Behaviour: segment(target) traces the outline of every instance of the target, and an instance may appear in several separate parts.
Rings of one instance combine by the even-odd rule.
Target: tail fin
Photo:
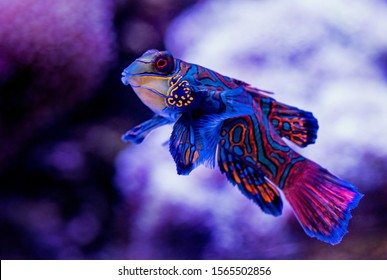
[[[293,166],[285,183],[283,191],[304,231],[310,236],[333,245],[338,244],[347,232],[347,225],[351,217],[350,210],[356,207],[363,195],[359,193],[355,187],[349,183],[340,179],[332,174],[328,171],[312,161],[306,160],[298,162]]]

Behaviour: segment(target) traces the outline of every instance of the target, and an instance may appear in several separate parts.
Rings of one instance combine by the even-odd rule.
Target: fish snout
[[[138,84],[135,82],[139,79],[141,79],[140,76],[145,73],[151,71],[151,63],[140,59],[136,59],[135,61],[131,63],[128,67],[123,70],[121,80],[124,85],[132,84]]]
[[[121,81],[125,86],[129,85],[129,75],[130,75],[126,67],[122,73]]]

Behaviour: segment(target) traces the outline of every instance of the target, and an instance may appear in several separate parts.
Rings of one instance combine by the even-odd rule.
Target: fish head
[[[160,114],[166,107],[166,102],[170,81],[176,73],[176,61],[170,52],[166,51],[159,51],[155,49],[152,49],[147,51],[133,62],[123,71],[121,80],[124,85],[130,85],[144,104],[157,114]]]

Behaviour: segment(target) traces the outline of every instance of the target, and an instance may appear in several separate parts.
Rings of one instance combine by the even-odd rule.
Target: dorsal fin
[[[271,123],[279,134],[284,137],[301,147],[304,147],[315,142],[317,138],[317,132],[319,127],[318,122],[311,112],[301,110],[295,107],[289,106],[275,101],[273,102],[274,106],[270,114],[268,117]]]

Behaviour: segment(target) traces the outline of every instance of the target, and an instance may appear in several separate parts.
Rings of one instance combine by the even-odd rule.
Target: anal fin
[[[276,186],[272,182],[268,181],[258,167],[253,167],[245,164],[223,146],[221,141],[218,152],[218,163],[221,172],[226,174],[226,176],[230,182],[237,186],[244,195],[259,205],[263,212],[276,216],[281,215],[283,206],[282,200],[279,192]]]

